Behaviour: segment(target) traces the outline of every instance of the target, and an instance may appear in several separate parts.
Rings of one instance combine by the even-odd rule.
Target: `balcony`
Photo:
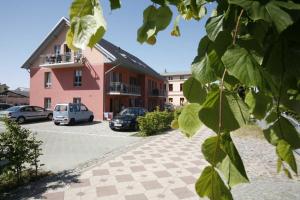
[[[127,84],[119,82],[110,82],[107,89],[107,93],[111,95],[129,95],[140,96],[141,94],[141,90],[140,86],[132,85]]]
[[[40,67],[51,68],[58,68],[75,67],[79,67],[83,66],[84,60],[84,58],[82,54],[80,53],[75,53],[69,52],[71,53],[59,54],[53,54],[41,55],[40,58]]]
[[[157,89],[150,89],[148,95],[151,97],[166,97],[167,95],[166,94],[166,90],[160,90],[156,88]]]

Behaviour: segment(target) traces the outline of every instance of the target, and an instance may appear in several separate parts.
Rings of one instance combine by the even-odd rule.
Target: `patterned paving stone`
[[[146,171],[145,167],[141,165],[137,166],[134,166],[130,167],[131,171],[133,172],[137,172]]]
[[[204,129],[201,133],[190,139],[185,138],[183,135],[177,132],[153,137],[150,141],[111,159],[88,169],[78,176],[80,183],[74,183],[69,186],[52,190],[43,195],[45,198],[59,200],[126,200],[199,200],[194,188],[194,184],[207,163],[201,153],[199,146],[211,133],[208,129]],[[300,200],[300,185],[299,178],[293,182],[289,180],[283,175],[276,174],[276,152],[271,148],[267,148],[267,142],[263,143],[255,139],[247,138],[248,139],[234,141],[241,154],[245,164],[247,172],[251,181],[251,184],[241,184],[238,190],[233,189],[234,200],[280,200],[284,199],[295,200]],[[258,151],[260,147],[268,150],[265,151]]]
[[[168,169],[174,168],[178,168],[178,166],[172,162],[168,162],[170,163],[164,163],[163,166],[164,166]]]
[[[111,162],[108,164],[112,167],[120,167],[125,165],[121,162]]]
[[[78,188],[87,187],[91,185],[90,182],[90,180],[88,179],[80,179],[76,182],[71,184],[71,188]]]
[[[159,178],[169,177],[172,175],[167,171],[163,170],[162,171],[158,171],[152,172]]]
[[[125,198],[127,200],[148,200],[148,198],[143,194],[134,194],[132,195],[126,195]]]
[[[92,171],[93,175],[94,176],[98,176],[109,175],[109,170],[105,169],[96,169],[98,170],[94,170]]]
[[[51,193],[48,193],[43,195],[42,197],[43,199],[52,200],[64,200],[64,192],[55,192]]]
[[[123,160],[134,160],[136,158],[133,156],[123,156],[123,158],[122,156]]]
[[[118,193],[118,192],[115,186],[111,185],[112,186],[108,186],[96,187],[97,196],[100,197],[105,197],[115,195],[119,194]]]
[[[190,167],[185,169],[188,170],[190,173],[195,174],[199,174],[200,170],[199,168],[195,167]]]
[[[146,190],[150,190],[163,188],[162,186],[158,181],[154,180],[152,181],[148,181],[142,182],[142,184]]]
[[[152,164],[156,162],[152,159],[144,159],[140,161],[143,163],[146,164]]]
[[[171,189],[171,190],[178,198],[179,199],[184,199],[189,198],[194,196],[194,193],[189,190],[185,187],[181,187],[179,188]]]
[[[180,177],[181,180],[187,184],[194,184],[195,183],[197,179],[195,177],[191,176],[183,176],[185,177]]]
[[[129,182],[134,180],[132,176],[129,174],[125,174],[123,175],[119,175],[115,176],[116,180],[119,182]]]

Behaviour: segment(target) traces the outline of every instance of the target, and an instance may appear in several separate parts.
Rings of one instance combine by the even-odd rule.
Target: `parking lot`
[[[29,129],[36,134],[38,139],[43,141],[42,150],[43,156],[41,156],[41,163],[45,164],[44,168],[53,172],[58,172],[64,170],[69,170],[102,157],[107,154],[113,151],[117,151],[137,142],[142,138],[130,136],[136,132],[116,132],[109,129],[108,122],[83,123],[72,126],[56,126],[52,123],[54,122],[44,121],[42,122],[34,122],[23,124],[22,126]],[[5,129],[2,122],[0,124],[0,133]]]

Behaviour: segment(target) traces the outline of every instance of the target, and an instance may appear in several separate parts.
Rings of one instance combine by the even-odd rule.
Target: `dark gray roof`
[[[151,75],[162,80],[164,80],[164,78],[158,73],[138,58],[117,46],[111,43],[104,39],[103,39],[94,47],[106,56],[110,62],[108,62],[114,65],[119,63],[120,67],[125,67],[132,70],[136,71],[140,73],[147,74]],[[40,45],[27,60],[21,67],[27,69],[31,67],[32,62],[49,43],[54,38],[59,34],[63,27],[68,26],[69,26],[70,23],[68,19],[63,17],[57,24]]]
[[[7,93],[12,93],[25,97],[29,97],[29,91],[24,91],[12,90],[8,90],[6,91],[5,91],[1,93],[0,94],[1,95],[7,95]]]
[[[113,61],[114,64],[120,64],[120,67],[125,67],[132,70],[145,74],[148,74],[160,79],[164,80],[164,78],[158,73],[145,63],[141,60],[135,56],[115,45],[104,39],[102,39],[98,44],[106,50],[115,58]]]
[[[162,76],[168,76],[183,75],[191,75],[191,71],[179,71],[175,72],[166,72],[159,74]]]

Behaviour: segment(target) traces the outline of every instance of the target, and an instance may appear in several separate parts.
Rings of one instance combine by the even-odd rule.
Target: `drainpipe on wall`
[[[120,63],[119,63],[115,65],[110,69],[106,72],[104,74],[104,87],[107,86],[105,85],[106,79],[106,75],[110,73],[110,72],[122,64]],[[104,92],[103,103],[103,116],[105,111],[106,105],[106,94],[105,90],[107,89],[104,88]]]

